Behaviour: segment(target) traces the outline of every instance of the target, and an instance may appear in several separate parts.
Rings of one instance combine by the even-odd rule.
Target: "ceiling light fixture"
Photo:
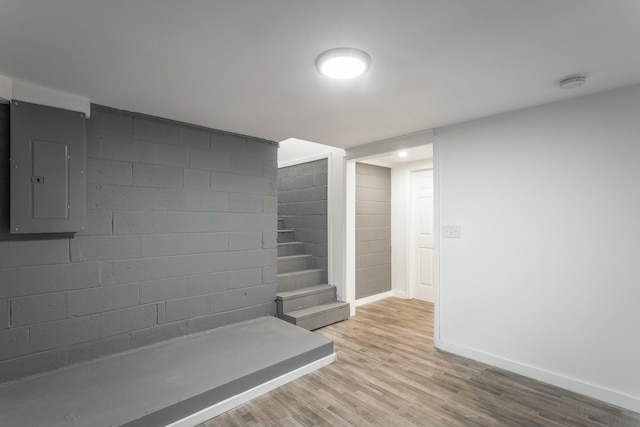
[[[559,87],[564,90],[576,88],[585,84],[586,80],[586,76],[582,75],[575,75],[562,79],[559,83]]]
[[[357,77],[363,74],[368,70],[371,63],[371,58],[366,52],[353,48],[334,48],[321,53],[316,60],[316,65],[319,72],[328,77],[336,79],[349,79]]]
[[[398,152],[398,157],[402,158],[406,158],[408,156],[408,152],[406,151],[402,151]]]

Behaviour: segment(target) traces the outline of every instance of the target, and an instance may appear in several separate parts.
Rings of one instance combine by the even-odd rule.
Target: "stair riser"
[[[278,284],[277,288],[278,292],[282,292],[295,290],[311,286],[322,284],[327,282],[326,276],[326,272],[322,271],[314,271],[314,272],[305,274],[295,275],[284,277],[278,277]]]
[[[293,232],[291,231],[278,231],[277,236],[277,242],[280,243],[285,243],[292,242],[293,240]]]
[[[325,291],[313,294],[285,300],[286,301],[277,300],[277,314],[279,318],[282,318],[283,314],[289,312],[331,302],[335,300],[336,294],[335,286]]]
[[[306,270],[312,268],[312,256],[305,256],[303,257],[297,257],[292,259],[278,258],[278,265],[277,269],[278,273],[285,273],[297,271],[302,270]]]
[[[293,319],[286,317],[283,319],[305,329],[314,330],[333,323],[348,319],[349,315],[349,306],[347,305],[338,309],[319,313],[317,315],[308,317],[297,321]]]
[[[303,254],[304,252],[304,247],[302,243],[297,243],[299,244],[283,245],[279,245],[277,249],[277,254],[279,257],[282,256],[296,255]]]
[[[281,230],[285,228],[284,225],[284,220],[282,219],[278,219],[278,224],[277,222],[278,228],[278,230]]]

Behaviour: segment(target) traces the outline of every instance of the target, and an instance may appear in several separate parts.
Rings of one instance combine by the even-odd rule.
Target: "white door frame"
[[[441,338],[440,331],[440,246],[441,242],[440,223],[440,188],[439,167],[440,149],[437,135],[435,135],[433,146],[433,204],[434,237],[433,260],[433,275],[434,297],[434,344],[439,343]]]
[[[356,315],[356,284],[355,261],[356,257],[355,252],[356,243],[355,234],[355,204],[356,182],[356,159],[348,159],[345,163],[345,223],[345,282],[345,301],[350,304],[350,316]]]

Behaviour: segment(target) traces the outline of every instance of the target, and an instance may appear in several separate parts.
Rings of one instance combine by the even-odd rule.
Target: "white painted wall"
[[[439,173],[440,225],[461,225],[461,239],[440,239],[439,326],[438,347],[497,365],[640,412],[640,340],[637,333],[640,320],[640,85],[439,129],[436,154]]]
[[[280,142],[278,152],[278,167],[284,167],[316,160],[324,158],[328,158],[328,267],[328,275],[329,283],[335,286],[338,299],[342,301],[347,301],[345,281],[346,267],[345,246],[345,230],[346,226],[345,209],[345,151],[342,149],[299,139],[291,138]]]
[[[410,255],[408,246],[410,229],[413,218],[411,210],[411,192],[409,174],[413,171],[429,169],[433,169],[433,159],[397,164],[391,168],[391,226],[392,232],[391,236],[392,250],[392,291],[394,296],[401,298],[410,298],[408,267]]]

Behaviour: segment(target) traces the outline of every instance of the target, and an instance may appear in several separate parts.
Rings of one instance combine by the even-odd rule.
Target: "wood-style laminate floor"
[[[248,403],[206,422],[197,427],[240,426],[560,426],[603,426],[640,427],[640,414],[614,407],[577,394],[460,357],[438,351],[433,348],[433,304],[419,301],[391,298],[358,308],[357,315],[349,320],[322,328],[316,332],[334,340],[338,359],[335,363],[268,393]]]

